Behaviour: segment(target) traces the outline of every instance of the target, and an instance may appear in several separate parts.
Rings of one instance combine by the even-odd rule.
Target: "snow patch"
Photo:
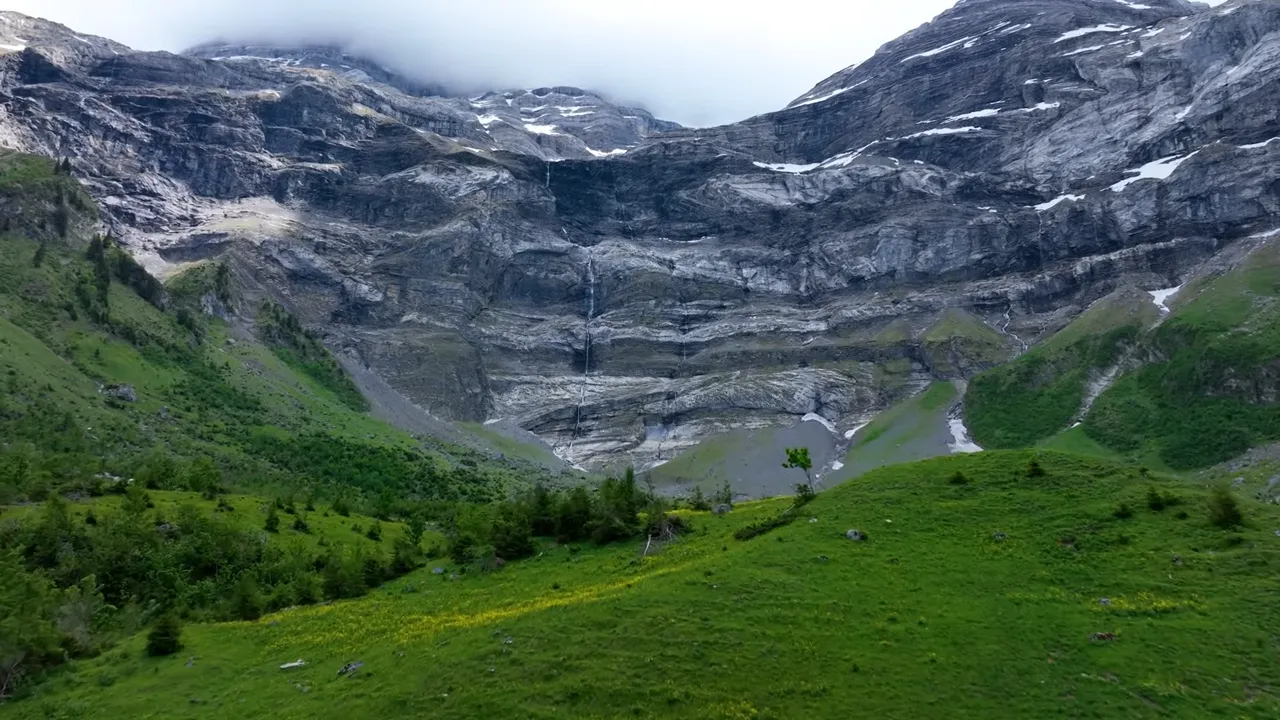
[[[802,164],[780,163],[765,163],[754,161],[752,164],[758,167],[776,172],[797,174],[807,172],[818,168],[820,163]]]
[[[970,126],[956,128],[940,128],[932,129],[906,136],[902,139],[911,139],[928,136],[965,134],[973,132],[979,132],[981,128]]]
[[[596,157],[605,157],[616,156],[626,154],[629,150],[622,148],[618,148],[608,151],[600,151],[586,146],[587,151]]]
[[[1181,285],[1172,288],[1149,291],[1154,303],[1159,309],[1162,315],[1171,312],[1166,303],[1183,287]]]
[[[1271,143],[1280,142],[1280,137],[1275,137],[1264,142],[1238,146],[1242,149],[1259,149],[1264,148],[1271,144]]]
[[[1065,202],[1077,202],[1085,199],[1085,195],[1078,195],[1066,194],[1047,202],[1034,206],[1034,209],[1038,211],[1047,211]]]
[[[1000,114],[1000,110],[996,109],[984,109],[950,117],[945,122],[953,122],[992,117],[996,116]]]
[[[948,420],[948,424],[953,440],[948,446],[952,454],[965,453],[973,453],[982,452],[983,449],[972,440],[962,418],[957,417]]]
[[[1054,41],[1055,44],[1092,34],[1099,33],[1117,33],[1132,29],[1132,26],[1118,25],[1109,23],[1100,25],[1077,29],[1065,33]]]
[[[838,471],[843,469],[844,465],[840,460],[834,460],[831,466],[831,471]]]
[[[977,36],[969,36],[934,49],[909,56],[899,62],[904,63],[914,59],[932,57],[946,52],[971,42],[977,40]],[[971,48],[971,45],[966,46]]]
[[[1102,49],[1107,46],[1103,44],[1101,45],[1093,45],[1082,48],[1063,54],[1063,57],[1070,57]]]
[[[1142,35],[1143,38],[1153,38],[1165,32],[1168,28],[1164,27],[1160,27],[1154,29],[1147,32]]]
[[[1197,151],[1185,156],[1172,156],[1149,163],[1135,170],[1125,171],[1129,173],[1139,173],[1134,177],[1125,179],[1111,186],[1112,192],[1121,192],[1130,185],[1144,179],[1164,180],[1170,177],[1181,165],[1196,155],[1200,151]]]
[[[481,125],[487,128],[492,124],[501,121],[501,118],[495,115],[485,114],[487,115],[477,115],[477,119]]]
[[[807,413],[801,418],[801,422],[819,422],[833,434],[837,434],[837,430],[833,423],[821,415],[814,413]]]
[[[525,123],[524,126],[525,130],[533,134],[546,135],[560,135],[561,133],[556,132],[556,125],[543,125],[539,124]]]
[[[798,107],[823,102],[839,95],[853,89],[853,87],[847,87],[826,93],[818,97],[800,102],[794,106]]]
[[[1132,2],[1128,0],[1115,0],[1115,2],[1135,10],[1148,10],[1155,9],[1151,6]]]
[[[845,432],[843,436],[847,440],[852,440],[857,433],[858,432],[865,427],[871,423],[869,421],[858,425],[851,429]]]

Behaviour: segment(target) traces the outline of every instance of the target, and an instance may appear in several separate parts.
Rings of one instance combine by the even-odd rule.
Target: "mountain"
[[[270,296],[319,333],[380,405],[416,405],[436,416],[534,433],[572,463],[591,468],[662,463],[705,440],[792,426],[833,469],[847,446],[846,432],[937,382],[962,381],[1013,358],[1112,292],[1169,288],[1238,241],[1276,229],[1280,190],[1275,168],[1280,146],[1280,5],[1259,0],[1234,0],[1214,7],[1177,0],[966,0],[778,111],[719,128],[682,129],[572,87],[456,97],[332,48],[205,46],[181,55],[139,52],[15,14],[3,15],[0,138],[16,149],[72,159],[75,173],[102,204],[105,225],[153,272],[166,276],[209,257],[227,261],[247,308]]]

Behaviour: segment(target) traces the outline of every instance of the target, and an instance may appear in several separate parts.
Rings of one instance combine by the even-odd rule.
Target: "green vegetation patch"
[[[1064,430],[1082,408],[1090,379],[1113,365],[1136,341],[1143,327],[1154,318],[1156,311],[1147,294],[1130,289],[1118,291],[1098,302],[1054,337],[1011,362],[978,375],[971,380],[965,399],[965,418],[975,442],[986,448],[1011,448],[1032,446]]]
[[[1124,377],[1098,399],[1083,426],[1089,437],[1121,452],[1151,451],[1171,467],[1181,469],[1205,467],[1228,459],[1254,446],[1280,439],[1280,405],[1275,402],[1280,354],[1280,296],[1276,288],[1280,273],[1280,250],[1267,248],[1249,258],[1244,265],[1203,285],[1198,295],[1184,299],[1180,308],[1147,339],[1148,353],[1157,360]]]
[[[428,717],[847,718],[851,707],[870,717],[1042,718],[1047,717],[1280,717],[1280,671],[1274,662],[1273,629],[1280,623],[1274,530],[1280,509],[1240,498],[1245,524],[1236,530],[1214,527],[1205,490],[1101,460],[1019,451],[955,456],[884,469],[818,495],[796,521],[744,542],[733,539],[735,531],[779,515],[788,499],[740,505],[730,514],[683,513],[693,531],[645,556],[644,540],[606,546],[544,544],[529,558],[494,571],[458,573],[453,561],[438,561],[444,572],[416,571],[360,599],[282,611],[251,622],[186,625],[176,656],[148,658],[144,633],[56,675],[5,709],[12,718],[140,718],[162,707],[168,717]],[[850,528],[863,531],[860,543],[845,537]],[[1153,488],[1163,509],[1149,507]],[[1044,474],[1030,477],[1033,457]],[[356,674],[337,672],[358,661]]]

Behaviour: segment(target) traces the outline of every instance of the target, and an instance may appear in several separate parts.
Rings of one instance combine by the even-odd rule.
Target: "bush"
[[[375,520],[370,526],[366,532],[366,537],[371,540],[376,542],[380,542],[382,538],[382,527],[380,522]]]
[[[1217,485],[1212,490],[1209,501],[1209,519],[1214,526],[1224,529],[1229,529],[1237,527],[1243,524],[1243,516],[1236,499],[1228,487],[1224,485]]]
[[[1128,519],[1132,517],[1134,513],[1131,507],[1126,503],[1121,503],[1113,514],[1117,519]]]
[[[688,500],[689,508],[696,511],[710,511],[712,507],[711,503],[705,496],[701,488],[697,486],[695,486]]]
[[[746,540],[765,534],[773,530],[787,525],[794,521],[798,515],[789,510],[774,517],[756,522],[750,525],[738,529],[734,534],[735,539]]]
[[[273,504],[269,506],[264,524],[264,529],[270,533],[276,533],[279,531],[280,519],[276,506]]]
[[[1147,504],[1150,509],[1154,511],[1159,512],[1168,507],[1172,507],[1181,503],[1181,499],[1177,496],[1171,493],[1162,493],[1153,487],[1149,487],[1147,494]]]
[[[181,637],[182,627],[181,622],[176,614],[169,612],[161,616],[148,635],[146,648],[148,655],[155,657],[172,655],[182,648]]]
[[[801,483],[795,485],[795,495],[793,501],[793,508],[799,508],[805,506],[815,498],[817,494],[809,484]]]
[[[948,480],[949,484],[960,486],[970,484],[968,479],[961,471],[957,471],[952,474]]]
[[[1032,459],[1028,465],[1027,473],[1028,477],[1033,478],[1043,477],[1046,473],[1044,469],[1036,459]]]
[[[297,532],[305,534],[310,534],[311,531],[308,523],[303,515],[300,514],[296,516],[292,525],[292,529]]]

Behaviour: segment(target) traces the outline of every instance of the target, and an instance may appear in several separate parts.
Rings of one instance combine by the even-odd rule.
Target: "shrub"
[[[1228,487],[1224,485],[1218,485],[1213,488],[1209,500],[1209,519],[1214,526],[1224,529],[1228,529],[1240,526],[1243,522],[1243,516],[1236,499]]]
[[[382,537],[382,527],[379,521],[375,520],[370,526],[366,532],[366,537],[371,540],[377,542],[381,541]]]
[[[802,483],[795,485],[795,495],[793,501],[793,507],[798,508],[802,507],[810,502],[816,497],[816,493],[810,485]]]
[[[333,512],[343,517],[349,517],[351,510],[347,501],[343,498],[337,498],[332,504],[332,508]]]
[[[1027,473],[1028,477],[1035,478],[1042,477],[1047,473],[1036,459],[1032,459],[1028,465]]]
[[[295,517],[292,527],[294,531],[305,534],[310,534],[310,530],[309,525],[303,515],[300,514]]]
[[[182,648],[181,637],[182,627],[181,622],[176,614],[169,612],[161,616],[148,635],[146,648],[148,655],[155,657],[172,655]]]
[[[963,486],[969,484],[969,480],[961,471],[955,471],[950,477],[948,481],[951,485]]]
[[[280,519],[276,507],[273,503],[268,509],[264,525],[264,529],[270,533],[276,533],[279,531]]]
[[[1120,504],[1114,513],[1114,517],[1121,519],[1130,519],[1133,515],[1133,509],[1126,503],[1120,503]]]
[[[706,497],[700,487],[695,486],[688,500],[689,508],[696,511],[710,511],[712,506],[710,501]]]
[[[734,534],[735,539],[746,540],[765,534],[777,528],[786,526],[795,520],[798,516],[789,510],[774,517],[759,521],[739,529]]]

